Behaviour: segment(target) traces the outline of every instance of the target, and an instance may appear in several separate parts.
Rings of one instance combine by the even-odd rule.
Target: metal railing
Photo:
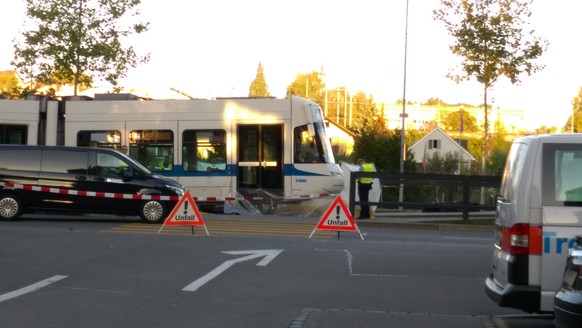
[[[352,172],[350,176],[349,201],[349,209],[351,213],[355,213],[355,206],[365,204],[381,208],[405,210],[412,209],[421,210],[425,212],[462,212],[463,219],[468,219],[471,212],[486,210],[495,210],[495,201],[501,182],[501,176],[479,176],[407,173],[363,172]],[[357,191],[356,182],[361,177],[369,177],[379,180],[382,190],[382,194],[379,202],[360,202],[355,200]],[[399,200],[400,188],[403,188],[403,201]]]

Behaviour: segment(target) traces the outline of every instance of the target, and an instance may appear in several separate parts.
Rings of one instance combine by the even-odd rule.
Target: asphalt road
[[[499,308],[484,294],[484,279],[489,271],[493,234],[484,232],[433,231],[362,227],[363,241],[357,233],[342,232],[339,239],[335,233],[316,233],[312,239],[307,238],[313,227],[311,223],[300,224],[262,222],[252,227],[243,222],[218,223],[207,220],[209,235],[197,227],[193,235],[189,227],[158,231],[160,226],[142,224],[137,220],[114,218],[52,218],[48,220],[37,218],[14,222],[0,222],[0,326],[5,327],[254,327],[335,328],[342,327],[552,327],[552,317],[531,315],[516,310]]]

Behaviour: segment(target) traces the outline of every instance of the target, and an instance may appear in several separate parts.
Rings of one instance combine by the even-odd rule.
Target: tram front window
[[[335,163],[335,161],[330,141],[327,137],[325,128],[325,124],[322,120],[321,122],[315,122],[314,125],[316,133],[316,136],[321,147],[320,152],[321,150],[322,163]]]
[[[314,123],[296,127],[294,131],[294,163],[335,163],[334,157],[330,142],[326,135],[326,129],[322,110],[318,105],[310,101],[307,110],[308,120]]]
[[[325,129],[323,123],[317,122],[310,127],[307,125],[299,126],[294,129],[294,163],[329,163],[333,163],[333,154],[332,154],[329,142],[326,142]]]
[[[295,156],[294,163],[318,163],[322,161],[322,158],[320,150],[321,148],[318,144],[318,139],[315,134],[313,128],[311,134],[307,125],[303,125],[295,128],[294,134]]]

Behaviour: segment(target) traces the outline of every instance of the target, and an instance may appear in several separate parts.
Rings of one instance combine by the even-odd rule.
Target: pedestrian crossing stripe
[[[205,224],[194,200],[190,193],[186,192],[184,196],[178,202],[162,226],[204,226]]]
[[[320,220],[315,229],[322,230],[345,231],[358,231],[356,224],[345,203],[341,197],[337,196]]]

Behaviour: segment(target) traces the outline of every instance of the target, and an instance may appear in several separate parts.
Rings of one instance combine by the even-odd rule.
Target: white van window
[[[574,144],[545,144],[543,150],[543,168],[542,187],[543,193],[542,200],[544,205],[555,206],[582,206],[582,145]]]
[[[509,152],[503,176],[502,189],[501,187],[500,193],[503,198],[508,201],[515,199],[515,196],[518,191],[518,187],[520,184],[520,180],[522,176],[522,171],[525,166],[524,162],[525,162],[527,151],[527,145],[520,143],[514,143]]]

